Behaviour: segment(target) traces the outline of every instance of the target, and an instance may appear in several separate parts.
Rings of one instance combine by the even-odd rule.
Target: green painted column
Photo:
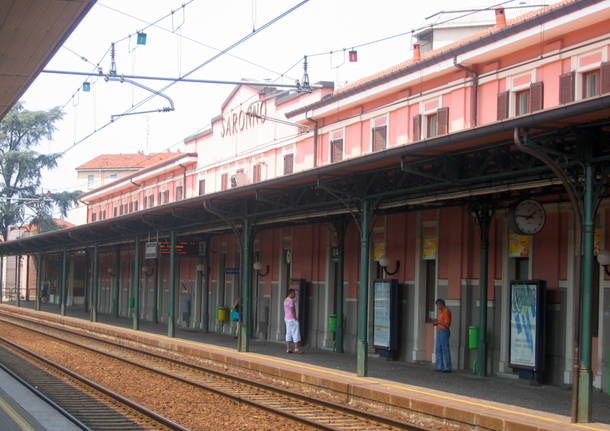
[[[176,283],[175,277],[176,273],[176,255],[175,251],[176,241],[176,236],[174,231],[170,231],[170,249],[169,280],[168,316],[168,337],[175,337],[175,305]]]
[[[67,291],[68,263],[68,250],[64,247],[63,253],[62,264],[60,296],[60,314],[66,316]]]
[[[591,316],[592,310],[592,299],[594,239],[594,227],[595,221],[593,191],[594,186],[593,181],[594,170],[592,164],[588,162],[585,166],[585,176],[583,210],[583,261],[582,274],[583,272],[580,322],[581,334],[578,394],[577,422],[591,422],[591,399],[592,379],[591,370],[592,348]]]
[[[245,218],[243,222],[242,235],[242,265],[241,270],[242,290],[240,324],[240,332],[238,350],[244,352],[248,352],[249,348],[251,319],[251,300],[252,270],[251,253],[252,231],[252,224],[250,218]]]
[[[91,276],[91,280],[89,276],[89,270],[88,272],[90,262],[89,257],[89,251],[88,248],[85,252],[85,265],[87,269],[85,272],[85,278],[84,283],[85,287],[84,291],[83,312],[90,312],[90,298],[92,294],[93,286],[93,281]],[[89,287],[91,284],[91,290]]]
[[[41,304],[42,282],[42,273],[44,254],[38,254],[37,259],[36,282],[36,297],[35,308],[38,312],[41,308]]]
[[[92,260],[92,281],[91,304],[91,312],[90,317],[91,321],[96,322],[98,321],[98,308],[99,286],[99,272],[98,268],[99,264],[99,248],[97,244],[94,245]]]
[[[207,333],[209,330],[209,296],[210,274],[210,263],[209,259],[210,251],[210,241],[208,238],[206,241],[206,251],[204,259],[205,270],[202,297],[202,331]]]
[[[489,273],[488,269],[489,255],[489,233],[492,215],[485,208],[481,208],[478,220],[480,229],[480,274],[479,283],[480,287],[479,300],[479,322],[480,328],[479,332],[478,365],[478,376],[486,376],[487,370],[487,321],[488,283]]]
[[[158,324],[159,320],[159,297],[161,278],[161,258],[159,253],[156,258],[155,279],[155,287],[153,305],[152,320],[154,324]],[[156,248],[158,249],[158,244]],[[157,249],[157,254],[159,252]]]
[[[371,205],[369,200],[363,200],[361,212],[360,269],[360,273],[358,297],[358,316],[357,365],[357,376],[366,376],[368,372],[368,307],[369,285],[369,258],[370,252],[369,245],[369,228],[371,217]]]
[[[139,237],[137,235],[135,238],[134,251],[134,258],[132,278],[132,296],[133,300],[132,319],[132,328],[136,330],[140,330],[140,277],[141,273],[140,258],[140,249],[141,249]]]
[[[21,264],[21,255],[16,256],[16,261],[15,282],[16,304],[17,307],[20,307],[20,286]]]
[[[336,327],[335,350],[340,353],[344,352],[343,342],[344,336],[344,330],[343,326],[344,318],[344,312],[343,308],[344,302],[344,262],[346,222],[342,220],[336,223],[335,226],[337,234],[337,240],[338,256],[336,280],[337,280],[336,300]]]
[[[112,309],[112,313],[113,317],[118,317],[119,313],[119,302],[120,288],[121,270],[120,247],[116,247],[115,260],[113,275]]]

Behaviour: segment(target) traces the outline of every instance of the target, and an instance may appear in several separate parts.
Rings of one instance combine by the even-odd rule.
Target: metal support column
[[[578,387],[578,401],[577,422],[591,422],[591,392],[592,384],[591,367],[592,349],[591,326],[593,270],[595,207],[593,195],[594,184],[593,183],[594,169],[591,163],[585,163],[585,178],[583,202],[583,274],[580,321],[581,333],[581,339],[578,375],[579,382]]]
[[[335,351],[340,353],[344,352],[343,342],[344,336],[344,329],[343,325],[344,319],[344,312],[343,308],[344,304],[344,269],[345,233],[347,225],[346,221],[342,220],[335,223],[335,228],[337,235],[337,263],[336,284],[335,307],[336,318]]]
[[[251,252],[252,230],[252,223],[249,218],[245,218],[243,222],[242,235],[243,235],[242,246],[242,266],[241,270],[242,276],[242,293],[240,322],[240,332],[238,350],[242,352],[248,352],[249,348],[251,319],[251,297],[252,271]]]
[[[119,313],[119,302],[120,288],[121,270],[120,247],[116,247],[115,260],[113,275],[113,283],[112,290],[113,288],[112,297],[112,313],[113,317],[118,317]]]
[[[134,252],[134,260],[132,278],[132,296],[133,300],[132,317],[132,327],[135,331],[140,329],[140,274],[141,270],[140,263],[140,240],[138,236],[135,237]]]
[[[210,274],[210,262],[209,258],[210,252],[210,240],[206,238],[206,245],[205,249],[206,251],[204,259],[204,265],[205,269],[203,286],[202,293],[202,331],[207,333],[209,330],[209,296]]]
[[[489,259],[489,232],[494,212],[493,206],[484,203],[475,205],[473,210],[477,223],[480,228],[480,270],[479,285],[480,289],[479,298],[479,326],[480,324],[479,339],[478,357],[477,359],[479,376],[486,376],[487,372],[487,313],[488,283],[489,273],[488,269]]]
[[[68,251],[65,247],[63,251],[62,265],[61,280],[60,303],[60,314],[66,316],[67,291],[68,263]]]
[[[90,258],[89,252],[88,248],[85,252],[85,267],[86,267],[84,284],[85,288],[84,289],[84,293],[83,308],[84,312],[90,312],[91,314],[90,307],[90,302],[92,294],[93,287],[93,283],[92,276],[90,279],[89,272]]]
[[[175,304],[176,282],[175,278],[176,256],[175,250],[176,242],[176,238],[175,231],[170,231],[170,254],[169,277],[169,287],[168,310],[168,337],[175,337]]]
[[[154,324],[159,323],[159,304],[160,302],[159,293],[161,290],[160,284],[161,286],[161,257],[158,250],[158,242],[157,244],[157,253],[155,275],[155,290],[154,295],[153,306],[152,319]]]
[[[16,297],[15,299],[17,308],[18,307],[20,307],[20,287],[21,259],[21,255],[18,255],[16,258],[15,282],[15,288]]]
[[[92,281],[91,304],[91,309],[90,318],[92,322],[97,322],[98,318],[97,314],[98,308],[99,286],[99,276],[98,272],[99,256],[99,248],[96,243],[93,250],[92,265]]]
[[[39,311],[41,308],[42,280],[42,271],[44,254],[38,254],[37,258],[36,273],[36,295],[35,310]]]
[[[30,261],[30,254],[26,255],[26,264],[25,268],[26,276],[26,281],[25,283],[26,287],[25,294],[25,298],[26,302],[30,302],[29,287],[29,277],[30,273],[29,269]]]
[[[367,376],[368,342],[368,307],[369,285],[369,228],[371,217],[371,202],[363,199],[361,212],[360,253],[360,273],[358,299],[358,329],[357,352],[357,376]]]

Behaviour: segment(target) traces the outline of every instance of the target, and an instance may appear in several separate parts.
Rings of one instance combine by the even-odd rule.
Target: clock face
[[[518,203],[514,209],[512,215],[512,223],[515,231],[520,234],[529,235],[533,235],[541,231],[544,226],[546,217],[543,206],[535,200],[527,199]]]

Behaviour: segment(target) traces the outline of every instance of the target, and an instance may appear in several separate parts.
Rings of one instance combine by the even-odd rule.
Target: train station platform
[[[5,371],[0,368],[0,430],[5,431],[74,431],[81,429],[36,395]]]
[[[304,348],[305,355],[287,354],[283,343],[254,340],[250,344],[250,352],[237,352],[237,340],[230,336],[213,333],[204,333],[199,330],[176,329],[176,338],[166,337],[167,325],[142,321],[140,331],[131,330],[131,320],[107,315],[99,315],[99,324],[90,323],[88,314],[78,309],[68,308],[66,317],[59,316],[57,305],[43,305],[44,314],[30,310],[31,304],[27,303],[19,310],[12,306],[5,308],[29,315],[36,315],[58,323],[131,339],[146,344],[201,358],[208,364],[270,383],[307,392],[313,391],[327,399],[375,408],[382,412],[399,411],[405,419],[417,419],[415,423],[444,424],[454,429],[470,429],[546,431],[577,430],[610,431],[610,396],[597,390],[592,392],[592,423],[572,424],[569,417],[571,397],[570,388],[544,385],[533,385],[528,381],[493,376],[482,378],[460,370],[449,373],[435,373],[431,364],[418,364],[387,360],[373,356],[369,358],[368,377],[359,377],[355,374],[356,358],[354,354]]]

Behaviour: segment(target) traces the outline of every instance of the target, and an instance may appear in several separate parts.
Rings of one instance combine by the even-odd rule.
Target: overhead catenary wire
[[[150,23],[143,19],[104,4],[98,3],[98,5],[130,18],[141,22],[148,25],[148,27],[154,27],[166,32],[174,34],[179,38],[184,39],[209,49],[219,52],[222,50],[181,33],[177,33],[173,30],[166,28],[155,23]],[[238,60],[279,76],[285,75],[286,74],[281,74],[267,67],[247,59],[231,53],[227,53],[227,55]],[[288,78],[294,80],[294,78],[286,77]]]
[[[279,15],[264,24],[253,32],[248,34],[203,62],[179,78],[184,79],[199,70],[203,67],[220,57],[229,51],[245,42],[255,35],[259,33],[307,3],[310,0],[303,0]],[[165,91],[180,81],[175,80],[156,91],[156,93],[146,97],[125,111],[123,114],[128,114],[150,100],[158,94]],[[75,142],[60,153],[62,155],[69,151],[95,134],[109,125],[113,123],[112,119],[83,138]]]

